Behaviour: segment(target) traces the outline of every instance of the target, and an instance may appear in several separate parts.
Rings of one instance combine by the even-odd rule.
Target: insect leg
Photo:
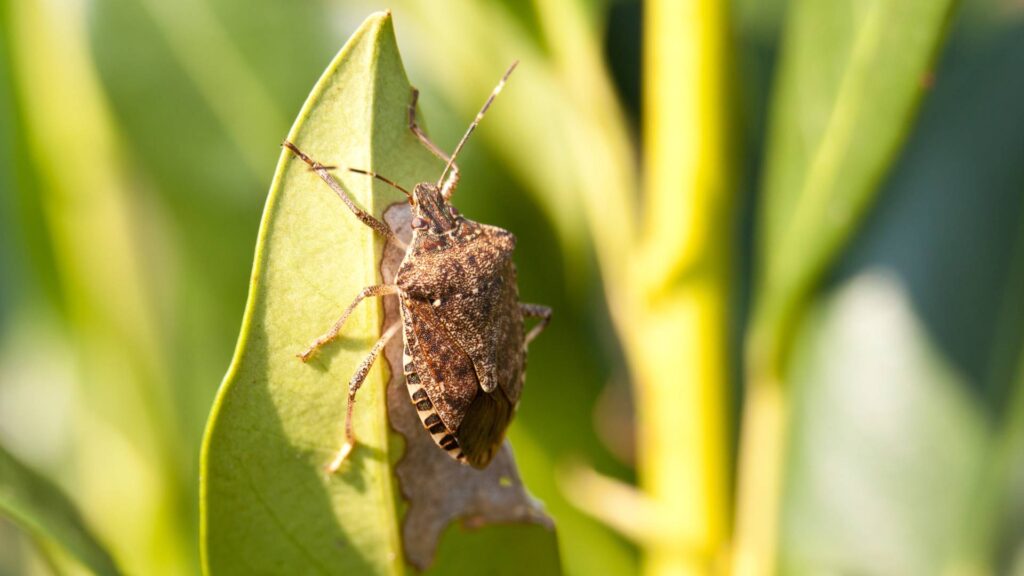
[[[408,108],[408,127],[414,133],[424,146],[436,156],[447,164],[451,161],[451,157],[437,146],[426,134],[419,126],[416,120],[416,106],[418,101],[419,93],[418,89],[413,88],[411,101]],[[445,199],[449,199],[455,188],[459,180],[460,176],[458,166],[452,162],[450,173],[442,186],[442,192]]]
[[[337,338],[345,322],[355,308],[363,299],[373,296],[382,296],[400,293],[400,289],[395,285],[381,284],[383,285],[375,285],[364,288],[354,300],[346,309],[338,320],[329,331],[316,339],[305,351],[298,355],[303,362],[307,362],[315,352],[325,345],[331,342]]]
[[[362,361],[350,380],[347,404],[345,427],[345,442],[327,468],[328,473],[335,473],[355,446],[356,442],[352,422],[353,410],[356,398],[356,394],[362,385],[376,359],[380,352],[387,343],[396,333],[401,323],[396,322],[389,327],[374,345],[366,358]]]
[[[534,339],[544,330],[550,321],[552,315],[552,311],[550,307],[536,304],[520,303],[519,305],[523,315],[526,317],[535,317],[540,318],[539,323],[532,328],[526,335],[524,343],[524,347],[530,343]]]
[[[388,226],[370,214],[359,208],[344,189],[330,173],[328,167],[312,159],[302,151],[294,144],[286,140],[282,145],[297,156],[311,168],[336,194],[356,216],[362,222],[386,238],[395,242],[404,249],[406,246],[404,242],[400,240]]]
[[[412,97],[408,107],[408,127],[418,138],[424,146],[440,159],[447,163],[450,159],[450,156],[442,150],[425,134],[419,126],[416,120],[416,110],[419,94],[418,89],[412,87]],[[457,168],[452,169],[457,172]]]

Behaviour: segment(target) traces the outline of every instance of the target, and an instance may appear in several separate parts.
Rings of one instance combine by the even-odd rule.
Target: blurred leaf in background
[[[813,573],[827,566],[857,573],[889,574],[968,573],[1020,573],[1020,472],[1024,462],[1021,364],[1024,343],[1024,168],[1019,161],[1024,153],[1024,82],[1016,72],[1024,61],[1024,26],[991,26],[976,16],[959,24],[951,48],[935,71],[935,83],[918,126],[882,192],[881,201],[842,263],[804,334],[795,381],[796,424],[786,505],[784,566],[793,573]]]
[[[794,336],[823,277],[833,266],[877,198],[880,182],[888,173],[913,126],[935,60],[943,45],[955,2],[922,0],[901,3],[841,1],[827,3],[797,0],[788,5],[785,37],[770,108],[758,218],[755,222],[753,310],[745,344],[746,397],[743,412],[738,488],[735,565],[741,574],[769,573],[776,566],[781,495],[786,488],[785,467],[791,396],[789,362]]]
[[[102,576],[116,576],[119,572],[109,554],[97,541],[69,500],[45,478],[19,461],[0,446],[0,510],[27,531],[41,548],[51,554],[50,561],[57,565],[62,552],[74,558],[93,573]]]

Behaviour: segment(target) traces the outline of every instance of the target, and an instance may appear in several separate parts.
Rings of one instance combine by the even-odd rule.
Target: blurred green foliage
[[[575,575],[640,573],[642,547],[572,506],[559,484],[559,469],[576,460],[623,482],[635,481],[629,377],[605,299],[608,264],[621,256],[589,194],[609,194],[585,169],[589,164],[629,181],[637,150],[617,149],[623,167],[586,155],[596,133],[571,128],[612,122],[618,140],[637,140],[639,3],[570,1],[568,15],[540,2],[459,2],[441,9],[424,1],[276,3],[270,0],[65,0],[0,0],[0,410],[0,444],[59,487],[126,574],[198,574],[198,458],[203,426],[239,333],[259,219],[283,136],[311,87],[338,48],[370,11],[393,7],[400,48],[436,141],[451,147],[499,73],[514,56],[526,62],[463,156],[458,205],[469,217],[515,230],[522,295],[555,308],[557,319],[531,352],[529,386],[510,434],[527,485],[556,519],[564,570]],[[791,411],[779,522],[779,569],[788,574],[1024,573],[1024,161],[1024,10],[1009,0],[964,0],[931,76],[923,78],[924,104],[888,174],[878,174],[877,200],[847,246],[822,266],[827,281],[802,296],[806,316],[794,329],[788,392]],[[771,155],[765,136],[785,33],[786,2],[732,2],[736,151],[738,271],[731,360],[737,401],[726,419],[738,428],[744,369],[738,340],[745,331],[755,269],[763,162]],[[0,574],[74,573],[83,569],[74,556],[0,522]],[[588,99],[590,61],[608,67],[626,110]],[[533,108],[528,118],[509,113]]]
[[[119,573],[111,557],[90,531],[71,502],[47,479],[25,466],[0,446],[0,512],[14,521],[42,546],[58,549],[74,557],[95,574],[102,576],[115,576]]]

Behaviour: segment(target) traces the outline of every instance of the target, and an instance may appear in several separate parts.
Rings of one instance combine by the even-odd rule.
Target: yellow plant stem
[[[658,525],[667,532],[646,543],[645,573],[654,575],[716,573],[715,567],[728,535],[728,452],[724,418],[726,399],[727,365],[725,355],[727,316],[723,285],[709,278],[696,281],[674,295],[670,302],[650,310],[644,320],[636,324],[631,357],[639,392],[638,400],[640,463],[638,471],[642,487],[658,514]]]
[[[644,67],[644,198],[645,202],[643,251],[631,274],[632,317],[626,340],[638,393],[639,453],[638,473],[641,487],[664,519],[674,521],[669,533],[645,544],[645,574],[714,574],[728,537],[730,516],[727,424],[729,292],[731,263],[732,198],[727,145],[728,136],[727,41],[727,2],[712,0],[690,1],[656,0],[645,4]]]
[[[773,574],[776,561],[777,523],[781,495],[782,465],[784,460],[787,417],[786,399],[779,378],[753,376],[751,380],[742,418],[737,505],[736,545],[733,554],[732,572],[734,576],[751,576]]]

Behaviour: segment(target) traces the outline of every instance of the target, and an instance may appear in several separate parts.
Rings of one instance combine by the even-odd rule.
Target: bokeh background
[[[198,574],[198,461],[204,424],[235,345],[245,301],[259,219],[284,134],[325,65],[369,11],[392,8],[400,47],[434,140],[450,148],[512,56],[525,63],[508,88],[521,96],[498,101],[493,112],[541,129],[503,132],[484,124],[463,155],[458,205],[471,218],[515,230],[522,295],[555,308],[556,320],[531,352],[529,388],[510,434],[528,486],[557,520],[564,571],[574,575],[655,573],[661,542],[643,513],[652,504],[628,487],[637,482],[637,445],[652,439],[637,432],[635,375],[615,323],[606,259],[616,253],[614,230],[598,229],[581,196],[600,189],[602,172],[632,186],[624,196],[639,199],[642,150],[644,5],[626,0],[395,2],[229,0],[0,0],[0,446],[60,487],[124,571],[135,574]],[[1024,5],[1015,0],[965,0],[956,5],[915,121],[880,182],[878,199],[810,298],[793,345],[786,390],[789,419],[778,509],[777,566],[782,573],[891,574],[1024,574],[1024,113]],[[730,494],[736,483],[746,372],[743,350],[757,277],[758,219],[774,82],[786,32],[788,2],[737,0],[725,4],[724,106],[728,115],[729,240],[710,249],[730,271],[722,412],[721,481]],[[0,575],[65,573],[73,562],[44,536],[0,517]],[[727,544],[679,546],[697,572],[718,573],[728,562]],[[650,335],[666,366],[688,359],[686,344]],[[717,514],[727,535],[737,512],[728,496]]]

